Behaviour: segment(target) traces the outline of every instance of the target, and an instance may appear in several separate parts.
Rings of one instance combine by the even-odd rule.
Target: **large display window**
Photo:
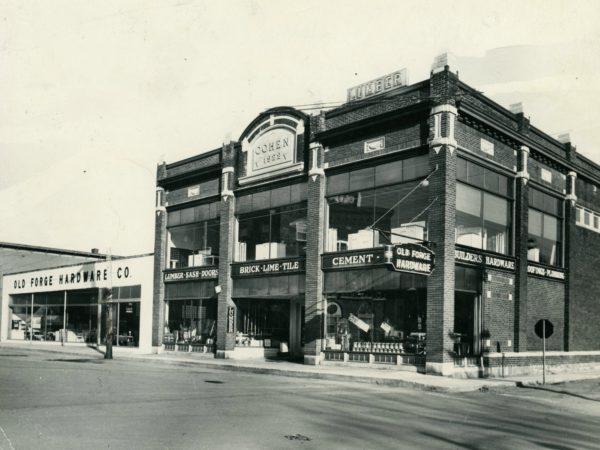
[[[235,302],[237,311],[236,328],[236,346],[247,347],[255,347],[278,348],[280,344],[289,342],[290,324],[290,300],[286,299],[237,299]]]
[[[238,262],[304,256],[306,252],[307,211],[306,194],[306,184],[296,184],[240,196],[236,203],[237,225],[237,242],[234,260]]]
[[[217,302],[215,298],[211,299],[196,299],[172,300],[167,302],[166,326],[164,339],[165,343],[191,344],[196,344],[213,345],[216,334]]]
[[[220,237],[220,227],[218,217],[218,203],[214,202],[180,210],[168,212],[168,243],[167,268],[180,268],[213,265],[218,264]]]
[[[426,277],[391,272],[386,269],[370,269],[372,270],[329,272],[325,277],[326,307],[324,333],[326,350],[336,350],[344,352],[410,354],[423,355],[425,351],[426,337]]]
[[[407,243],[427,240],[427,220],[428,188],[414,180],[428,174],[428,160],[425,156],[387,163],[376,166],[328,176],[327,194],[328,216],[327,236],[325,250],[331,252],[371,248],[388,244]],[[397,182],[411,180],[404,183]]]
[[[557,198],[534,189],[530,188],[529,193],[528,240],[528,260],[556,266],[562,265],[562,232],[563,212],[562,201]]]
[[[456,184],[456,220],[455,239],[458,244],[508,255],[512,254],[511,236],[512,224],[512,210],[511,206],[512,186],[507,177],[458,157],[457,162],[457,179],[461,181]]]

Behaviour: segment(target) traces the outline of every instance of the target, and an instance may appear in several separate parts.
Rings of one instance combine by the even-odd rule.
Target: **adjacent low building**
[[[0,340],[34,342],[39,344],[82,345],[95,346],[105,344],[108,326],[108,308],[112,308],[112,318],[114,345],[136,349],[142,352],[151,352],[153,281],[153,255],[84,262],[76,264],[50,267],[30,271],[7,274],[3,276],[2,313],[0,327]]]

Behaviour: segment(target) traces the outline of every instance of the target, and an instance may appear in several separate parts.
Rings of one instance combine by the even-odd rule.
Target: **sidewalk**
[[[157,362],[167,364],[191,366],[249,373],[266,374],[300,378],[309,378],[336,381],[356,382],[397,387],[408,387],[431,391],[446,392],[465,392],[515,386],[519,384],[529,385],[541,383],[542,375],[481,379],[464,379],[444,377],[399,370],[369,367],[335,366],[311,366],[285,361],[262,361],[215,359],[211,355],[191,353],[180,353],[142,354],[129,348],[113,347],[113,354],[116,359],[138,361]],[[102,357],[102,349],[79,346],[64,346],[33,343],[2,342],[0,347],[43,352],[50,352],[98,358]],[[547,374],[546,383],[558,383],[558,382],[600,378],[600,371],[578,372]]]

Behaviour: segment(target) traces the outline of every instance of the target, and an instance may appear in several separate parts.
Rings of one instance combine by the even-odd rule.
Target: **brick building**
[[[288,107],[273,108],[258,115],[241,134],[239,140],[190,158],[158,167],[155,254],[153,346],[158,350],[211,352],[226,358],[285,357],[302,359],[306,364],[365,364],[409,366],[432,374],[472,376],[535,370],[541,363],[542,340],[534,333],[535,323],[546,318],[554,327],[546,342],[548,365],[600,362],[600,283],[593,266],[600,247],[600,167],[578,153],[567,137],[558,141],[533,126],[518,104],[507,110],[460,81],[443,56],[435,60],[428,80],[409,85],[403,70],[349,89],[345,105],[313,115]]]

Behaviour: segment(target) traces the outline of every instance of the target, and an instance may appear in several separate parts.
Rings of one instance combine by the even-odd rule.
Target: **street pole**
[[[543,356],[542,360],[543,364],[543,385],[545,385],[545,349],[546,345],[545,344],[546,338],[546,334],[545,325],[546,321],[544,320],[543,319],[542,326],[543,346]]]
[[[107,316],[106,345],[106,349],[104,359],[113,359],[112,351],[113,341],[113,332],[112,291],[112,264],[111,253],[109,249],[109,253],[107,259],[108,260],[109,280],[108,286],[105,290],[105,303],[107,310]]]

